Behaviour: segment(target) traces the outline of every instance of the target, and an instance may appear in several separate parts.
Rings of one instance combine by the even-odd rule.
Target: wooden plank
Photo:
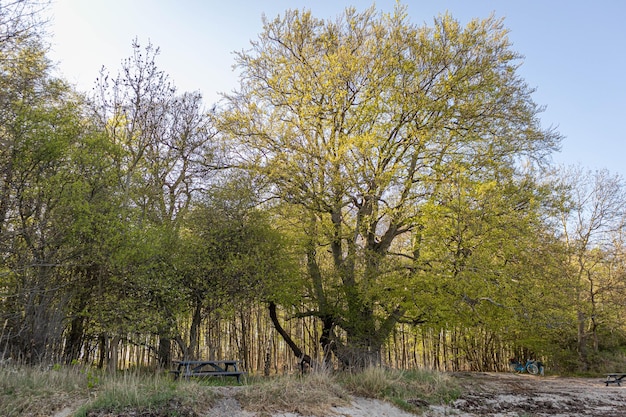
[[[241,376],[246,374],[245,372],[239,371],[212,371],[214,372],[206,371],[201,372],[196,372],[184,373],[183,376],[184,378],[197,377],[225,376],[230,376],[235,377],[240,384],[241,380]]]

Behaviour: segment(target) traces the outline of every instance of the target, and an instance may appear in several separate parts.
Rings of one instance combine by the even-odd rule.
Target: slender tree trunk
[[[268,338],[265,355],[264,362],[264,376],[268,376],[270,375],[271,365],[273,338],[274,333],[270,331]]]
[[[277,316],[277,305],[273,302],[269,302],[269,310],[270,318],[274,326],[277,331],[281,336],[289,347],[296,358],[298,358],[300,368],[303,372],[311,367],[311,359],[309,355],[303,353],[301,349],[297,345],[290,336],[284,329],[280,323]]]
[[[578,351],[580,359],[586,371],[588,364],[587,339],[585,328],[585,315],[583,311],[579,311],[577,316],[578,320]]]

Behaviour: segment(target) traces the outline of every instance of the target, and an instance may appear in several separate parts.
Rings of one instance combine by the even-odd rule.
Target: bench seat
[[[225,377],[229,376],[236,377],[239,384],[241,381],[241,376],[247,374],[242,371],[204,371],[196,372],[182,373],[175,371],[177,377],[182,376],[183,378],[198,377],[207,377],[218,376]]]

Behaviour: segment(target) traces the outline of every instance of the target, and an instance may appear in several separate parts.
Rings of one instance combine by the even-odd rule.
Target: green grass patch
[[[59,411],[83,398],[89,398],[88,373],[75,367],[61,368],[62,367],[45,368],[20,367],[0,367],[0,415],[4,417],[14,417],[28,415],[38,415],[42,410],[53,411]]]
[[[360,372],[341,375],[341,384],[350,392],[356,396],[378,399],[388,401],[401,408],[408,411],[414,411],[425,404],[442,404],[451,402],[460,396],[461,391],[456,382],[443,373],[421,370],[401,371],[380,367],[371,367]]]
[[[194,417],[198,415],[198,411],[203,411],[210,407],[217,395],[199,384],[194,382],[182,381],[174,381],[168,376],[157,374],[137,374],[132,373],[112,376],[105,376],[97,390],[93,393],[94,399],[79,409],[75,417],[97,416],[103,413],[120,413],[127,412],[152,413],[151,415]]]
[[[0,417],[17,417],[31,415],[43,415],[42,412],[52,415],[66,408],[78,410],[72,417],[94,417],[111,413],[122,415],[134,415],[138,412],[157,416],[196,417],[211,407],[218,395],[204,384],[193,381],[173,381],[170,375],[153,372],[119,372],[114,375],[109,375],[98,370],[74,366],[55,366],[47,368],[17,366],[0,368]]]

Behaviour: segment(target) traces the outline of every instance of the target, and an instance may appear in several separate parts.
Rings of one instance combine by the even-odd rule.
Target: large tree
[[[459,174],[474,181],[497,181],[511,177],[522,161],[537,162],[558,145],[560,137],[555,131],[542,129],[538,117],[541,110],[531,99],[532,91],[517,73],[520,57],[512,49],[502,22],[494,17],[471,21],[465,28],[447,14],[436,18],[433,25],[420,27],[410,23],[405,6],[398,5],[392,14],[379,14],[372,8],[361,13],[350,7],[337,20],[319,20],[306,11],[291,10],[273,20],[264,19],[264,29],[248,50],[237,53],[236,60],[240,73],[240,87],[226,98],[222,127],[237,147],[240,165],[266,178],[269,193],[284,203],[300,207],[302,229],[307,233],[306,262],[310,285],[302,289],[316,305],[309,312],[323,321],[322,344],[333,350],[343,363],[359,365],[378,360],[377,354],[396,322],[406,317],[415,304],[411,286],[393,285],[423,267],[418,248],[423,206],[439,194],[442,184]]]
[[[114,77],[105,68],[97,82],[91,105],[93,118],[118,151],[112,164],[118,180],[117,188],[120,203],[119,214],[128,222],[124,238],[112,260],[115,264],[108,281],[111,289],[123,302],[110,304],[103,321],[116,343],[129,330],[152,330],[160,335],[159,356],[162,364],[167,364],[171,356],[171,338],[175,336],[175,312],[181,289],[171,284],[177,279],[173,264],[178,243],[178,233],[182,220],[194,201],[207,186],[207,173],[211,171],[214,132],[210,113],[204,110],[201,95],[197,92],[179,94],[168,75],[156,65],[159,49],[150,44],[143,48],[136,39],[132,45],[132,55],[123,61],[121,69]]]

